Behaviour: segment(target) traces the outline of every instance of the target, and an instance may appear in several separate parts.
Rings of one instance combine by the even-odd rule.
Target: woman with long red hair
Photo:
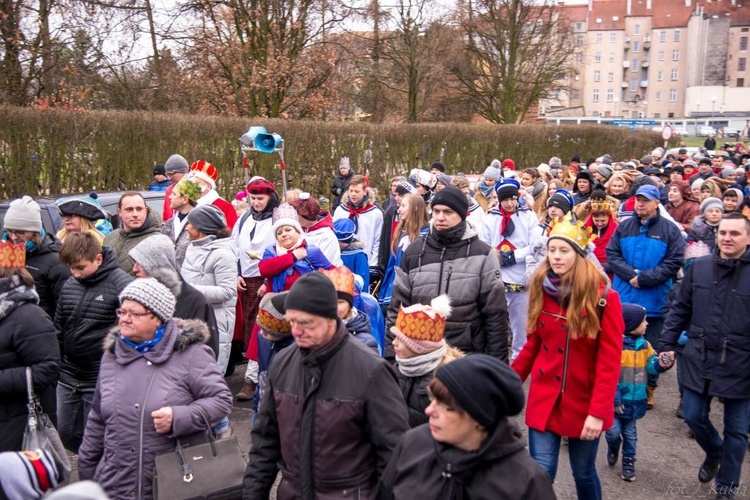
[[[556,474],[561,438],[567,436],[570,461],[579,499],[601,499],[601,488],[595,465],[600,435],[613,425],[615,393],[618,385],[624,325],[619,297],[609,286],[604,275],[586,256],[593,237],[591,230],[568,215],[552,226],[547,243],[547,257],[531,279],[527,343],[512,365],[523,381],[531,375],[525,423],[529,426],[529,449],[532,456],[554,481]]]

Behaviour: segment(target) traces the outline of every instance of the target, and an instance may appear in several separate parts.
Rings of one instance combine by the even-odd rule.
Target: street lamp
[[[715,106],[718,99],[718,97],[716,96],[711,96],[712,108],[712,118],[716,117],[715,116]]]

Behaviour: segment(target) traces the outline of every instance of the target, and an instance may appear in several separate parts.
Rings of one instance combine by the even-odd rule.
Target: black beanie
[[[312,315],[332,319],[338,319],[337,305],[338,301],[338,295],[331,279],[317,271],[306,274],[299,278],[292,286],[288,294],[279,294],[271,300],[277,310],[285,314],[288,309],[303,311]]]
[[[625,333],[631,333],[641,324],[646,316],[646,309],[642,306],[632,303],[622,303],[622,311],[625,327]]]
[[[435,372],[436,379],[443,383],[457,403],[462,408],[480,424],[486,428],[491,429],[504,417],[517,415],[523,408],[526,401],[521,379],[507,364],[494,357],[483,354],[472,354],[444,365]]]
[[[462,220],[465,220],[468,214],[469,204],[468,200],[461,190],[454,186],[448,186],[435,194],[431,201],[431,206],[444,205],[449,207],[461,216]]]
[[[436,169],[440,170],[443,173],[445,173],[445,166],[440,162],[435,162],[431,164],[431,169]]]

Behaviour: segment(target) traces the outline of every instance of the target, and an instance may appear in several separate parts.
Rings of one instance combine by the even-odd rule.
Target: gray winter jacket
[[[151,351],[141,354],[129,346],[119,337],[119,328],[113,329],[105,341],[105,352],[102,358],[98,383],[79,453],[78,465],[80,480],[90,479],[98,482],[112,499],[128,498],[147,499],[152,498],[152,480],[155,456],[174,450],[175,438],[180,438],[183,443],[197,444],[206,440],[204,426],[197,409],[191,405],[195,403],[203,407],[214,424],[229,414],[232,408],[232,396],[216,363],[211,350],[205,343],[209,335],[208,329],[203,321],[174,319],[166,323],[164,337]],[[167,406],[173,409],[172,431],[167,434],[156,434],[151,412]]]
[[[187,250],[180,273],[185,281],[203,294],[213,308],[219,332],[219,351],[217,361],[219,368],[225,371],[229,360],[236,316],[237,294],[237,256],[232,238],[224,238],[218,239],[214,236],[207,236],[200,239],[192,241]]]
[[[450,295],[452,311],[445,328],[445,340],[451,345],[467,353],[482,352],[506,361],[508,356],[507,344],[509,333],[507,306],[497,253],[487,244],[479,240],[477,231],[467,223],[464,233],[457,241],[447,242],[440,241],[433,230],[427,235],[421,237],[407,248],[397,269],[387,320],[385,358],[394,359],[392,344],[393,336],[389,328],[394,325],[400,306],[407,307],[417,303],[428,304],[440,294]]]

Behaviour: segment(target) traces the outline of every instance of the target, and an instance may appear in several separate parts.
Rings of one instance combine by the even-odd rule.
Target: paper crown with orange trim
[[[0,244],[0,268],[24,268],[26,259],[26,249],[24,244],[17,245],[9,241],[2,241]]]
[[[609,212],[614,215],[614,204],[611,200],[604,198],[606,199],[591,199],[590,201],[591,213]]]
[[[354,286],[354,275],[345,265],[328,270],[322,270],[320,271],[332,281],[337,292],[339,298],[348,301],[351,306],[353,304]]]
[[[189,168],[190,174],[194,177],[202,180],[211,185],[214,190],[216,187],[216,181],[218,180],[219,174],[218,170],[211,164],[203,160],[197,160]]]
[[[416,304],[405,308],[401,305],[394,325],[390,331],[413,352],[419,355],[434,351],[444,344],[444,333],[448,317],[451,311],[449,296],[444,294],[432,300],[430,305]]]
[[[583,256],[586,255],[588,245],[592,243],[596,237],[593,233],[592,228],[584,226],[583,222],[579,220],[574,220],[570,212],[559,219],[551,222],[551,228],[549,232],[549,240],[556,238],[562,239],[570,243],[577,252]]]
[[[290,323],[284,319],[284,314],[277,310],[272,303],[272,298],[281,295],[288,293],[287,291],[280,293],[268,293],[264,295],[260,302],[256,321],[261,329],[267,334],[280,339],[290,334],[292,329]]]

